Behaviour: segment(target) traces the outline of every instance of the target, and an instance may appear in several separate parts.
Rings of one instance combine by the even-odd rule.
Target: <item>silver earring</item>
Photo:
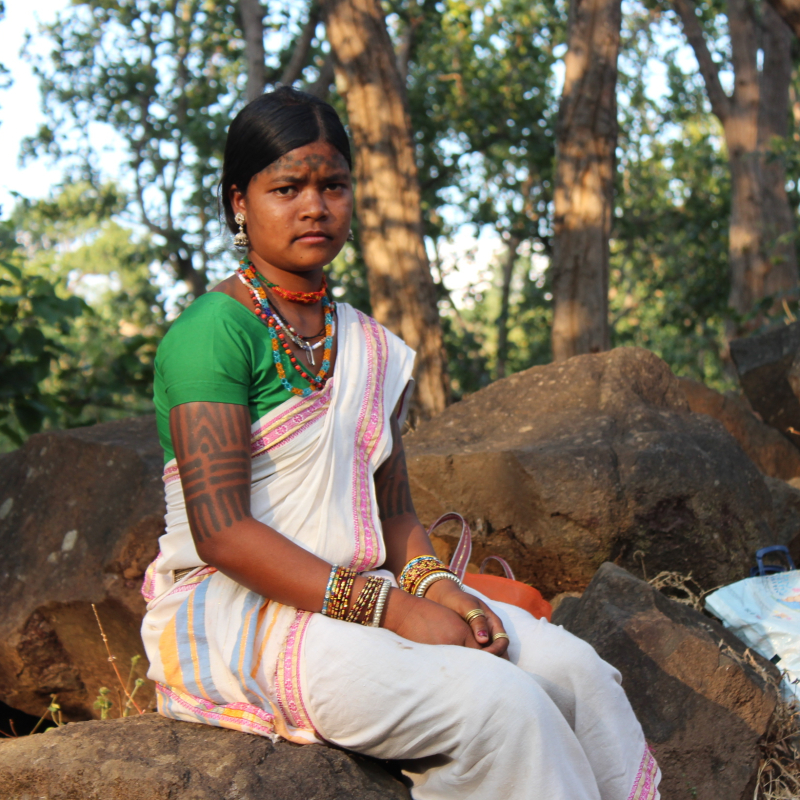
[[[351,242],[355,241],[355,237],[353,232],[351,228],[347,236],[347,241]]]
[[[249,240],[244,228],[246,221],[244,214],[240,212],[235,215],[234,221],[239,225],[239,230],[234,237],[234,246],[240,250],[246,250],[249,245]]]

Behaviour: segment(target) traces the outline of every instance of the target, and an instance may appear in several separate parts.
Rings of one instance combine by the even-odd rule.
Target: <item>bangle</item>
[[[400,588],[410,594],[417,594],[417,590],[420,584],[428,575],[438,572],[451,572],[445,564],[434,556],[428,555],[423,555],[415,558],[408,562],[401,572],[398,581]]]
[[[345,621],[358,623],[364,625],[369,625],[374,615],[375,609],[384,580],[384,579],[374,576],[367,579],[366,583],[350,610],[346,616]]]
[[[463,588],[463,584],[457,576],[451,572],[442,570],[427,574],[418,584],[414,593],[418,597],[424,597],[427,590],[432,584],[440,580],[445,579],[451,580],[458,584],[459,588]]]
[[[336,565],[332,571],[330,591],[328,599],[328,604],[325,608],[324,614],[329,617],[342,620],[346,618],[348,611],[349,600],[357,572]]]
[[[391,581],[384,579],[383,584],[380,589],[374,611],[371,624],[372,627],[380,627],[381,620],[383,615],[384,608],[391,588]]]
[[[330,602],[331,594],[335,578],[339,569],[338,565],[333,565],[331,570],[326,588],[321,612],[323,615],[327,615],[328,607]]]

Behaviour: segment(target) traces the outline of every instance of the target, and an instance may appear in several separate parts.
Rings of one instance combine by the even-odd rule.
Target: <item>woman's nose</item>
[[[328,212],[327,206],[321,192],[310,189],[303,193],[303,202],[301,206],[301,218],[321,219],[327,216]]]

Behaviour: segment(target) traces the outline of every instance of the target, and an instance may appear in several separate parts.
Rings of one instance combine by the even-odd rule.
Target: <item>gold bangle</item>
[[[481,608],[475,608],[466,614],[465,618],[465,622],[469,625],[475,619],[480,616],[485,616],[485,611]]]
[[[492,638],[492,642],[496,641],[498,639],[506,639],[510,641],[510,638],[508,634],[504,632],[500,632],[495,634],[494,634]]]

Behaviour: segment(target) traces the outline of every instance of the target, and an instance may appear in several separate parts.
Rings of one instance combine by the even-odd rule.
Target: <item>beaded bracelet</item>
[[[327,615],[333,585],[339,566],[337,565],[333,565],[330,572],[329,579],[327,584],[322,607],[321,612],[323,615]]]
[[[384,579],[383,584],[380,590],[372,619],[371,626],[374,627],[380,627],[381,622],[385,605],[392,585],[391,581]]]
[[[450,575],[457,580],[456,575],[441,561],[432,555],[423,555],[415,558],[408,562],[401,572],[399,579],[399,587],[408,593],[420,596],[418,590],[421,582],[434,573]]]
[[[355,622],[364,625],[370,624],[384,580],[378,577],[370,577],[351,608],[345,619],[349,622]]]
[[[348,613],[349,600],[356,575],[354,571],[335,565],[332,569],[323,603],[323,615],[336,619],[345,619]]]

